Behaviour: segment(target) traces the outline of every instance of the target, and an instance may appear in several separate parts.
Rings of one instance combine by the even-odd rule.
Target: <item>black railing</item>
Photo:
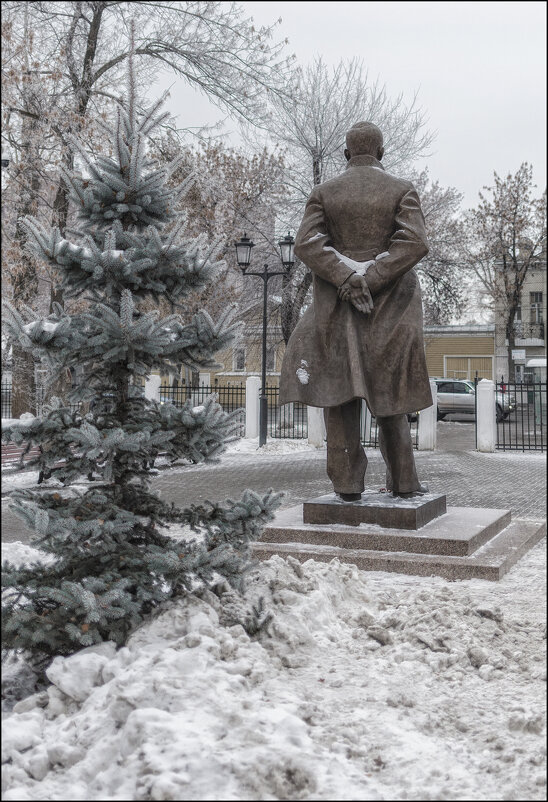
[[[268,411],[267,422],[267,431],[269,436],[275,439],[306,439],[308,435],[308,425],[307,406],[299,402],[293,402],[279,407],[278,401],[279,397],[279,387],[267,385],[265,394],[267,398],[267,407]]]
[[[12,418],[12,405],[13,391],[11,383],[6,383],[1,385],[1,418]],[[37,386],[35,392],[35,403],[29,405],[34,408],[32,413],[39,417],[43,414],[43,408],[46,395],[46,389],[42,386]],[[74,412],[80,409],[80,403],[69,404],[70,411]]]
[[[268,433],[270,437],[279,438],[299,439],[308,437],[308,428],[307,409],[306,405],[296,402],[282,406],[278,406],[278,386],[267,387],[266,392],[268,403]],[[378,426],[375,418],[366,415],[364,403],[360,425],[360,437],[363,445],[370,448],[378,448]],[[410,425],[412,440],[414,448],[418,449],[418,414],[411,416]]]
[[[214,393],[218,402],[225,411],[230,412],[241,410],[240,429],[240,436],[245,436],[245,411],[246,391],[245,384],[223,386],[215,385],[202,385],[193,387],[183,382],[175,386],[165,384],[160,386],[159,399],[161,403],[171,403],[180,408],[189,398],[195,406],[202,404],[205,398]],[[268,436],[275,439],[306,439],[308,435],[308,427],[307,406],[298,402],[291,403],[280,407],[278,403],[279,391],[278,386],[267,386],[266,391],[268,406]],[[362,444],[370,448],[378,448],[378,428],[375,418],[367,416],[363,411],[360,430]],[[12,384],[1,384],[2,418],[11,418],[11,402]],[[418,448],[418,414],[409,421],[414,448]],[[37,390],[38,399],[37,406],[37,415],[41,414],[44,392],[40,386]],[[79,405],[71,405],[75,410]]]
[[[194,387],[183,382],[177,386],[161,385],[159,399],[161,403],[171,403],[178,407],[182,407],[186,401],[190,399],[195,407],[203,403],[206,398],[212,394],[216,395],[217,401],[226,412],[234,412],[241,409],[240,424],[240,436],[245,436],[245,384],[222,386],[201,385]]]
[[[379,429],[375,416],[370,417],[365,411],[365,405],[364,403],[361,420],[360,431],[361,442],[364,447],[375,448],[379,447],[378,441],[379,433]],[[414,449],[418,449],[418,422],[420,413],[408,416],[409,423],[412,441]]]
[[[1,418],[12,418],[12,400],[13,392],[11,383],[1,383]],[[45,395],[45,389],[41,386],[36,387],[35,410],[33,413],[40,417]]]
[[[545,451],[547,440],[547,382],[523,383],[508,383],[503,380],[496,383],[497,429],[496,448],[501,450],[538,451]]]
[[[11,384],[3,383],[1,385],[1,418],[11,418],[11,391],[12,387]]]
[[[514,321],[514,334],[517,339],[535,339],[544,340],[544,335],[545,331],[544,327],[544,323],[524,323],[521,321]]]

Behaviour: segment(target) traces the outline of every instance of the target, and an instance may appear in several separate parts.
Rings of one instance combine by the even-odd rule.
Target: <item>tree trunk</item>
[[[61,235],[65,235],[69,209],[69,200],[68,187],[61,177],[53,206],[53,218],[52,223],[59,228]],[[52,397],[58,397],[64,404],[68,403],[67,396],[70,389],[70,383],[66,370],[62,370],[54,379],[49,379],[45,400],[49,401]],[[52,280],[50,290],[50,297],[49,314],[53,312],[54,301],[64,308],[64,300],[61,287],[56,281],[55,271],[52,271]],[[74,163],[74,156],[71,151],[65,158],[65,166],[69,171],[73,169]]]
[[[515,365],[513,357],[513,351],[515,348],[515,330],[514,326],[515,316],[515,309],[511,309],[507,318],[506,331],[506,336],[508,343],[508,362],[509,370],[508,381],[511,383],[515,382]]]
[[[37,158],[36,149],[37,121],[26,116],[23,121],[24,142],[23,149],[27,155],[19,176],[19,184],[21,188],[21,199],[14,238],[12,278],[14,306],[20,309],[21,305],[31,305],[36,298],[38,287],[38,282],[35,261],[25,250],[26,235],[19,222],[20,218],[37,213],[37,200],[40,187],[40,177],[35,167]],[[14,342],[12,348],[13,361],[12,378],[11,416],[17,418],[26,411],[36,415],[36,389],[34,357]]]
[[[13,346],[13,359],[12,378],[11,401],[11,418],[18,418],[24,413],[30,412],[35,415],[37,411],[36,398],[35,367],[33,355],[19,347]]]
[[[321,184],[321,157],[317,156],[318,155],[313,155],[313,182],[315,186]]]
[[[292,333],[300,318],[302,308],[304,304],[308,290],[312,283],[312,273],[307,268],[305,276],[301,279],[293,297],[291,291],[291,281],[282,283],[282,294],[281,321],[283,338],[286,345]],[[314,186],[321,184],[321,179],[322,159],[320,154],[313,152],[312,155],[313,179]]]

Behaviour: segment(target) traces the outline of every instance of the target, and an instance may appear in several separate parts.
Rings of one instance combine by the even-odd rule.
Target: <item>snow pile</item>
[[[5,800],[52,799],[252,800],[257,799],[544,799],[545,742],[542,703],[545,683],[543,610],[538,586],[542,576],[543,543],[499,584],[473,580],[460,583],[366,572],[334,560],[328,564],[272,558],[253,570],[246,601],[226,588],[176,603],[133,635],[127,647],[117,650],[110,643],[84,650],[69,658],[57,658],[48,670],[50,688],[18,703],[5,723],[3,747]],[[241,625],[261,596],[272,616],[266,628],[251,638]]]
[[[221,458],[222,461],[225,455],[237,454],[273,455],[293,453],[299,451],[305,451],[316,450],[316,448],[305,439],[273,438],[269,437],[263,446],[259,448],[259,437],[255,438],[242,438],[227,446],[225,453]]]

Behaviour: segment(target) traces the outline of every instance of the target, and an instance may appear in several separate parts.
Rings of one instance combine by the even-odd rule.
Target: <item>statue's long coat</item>
[[[412,184],[389,175],[373,156],[359,155],[351,158],[343,174],[314,188],[309,198],[295,244],[295,253],[314,274],[314,300],[297,325],[290,338],[283,361],[280,382],[280,404],[296,401],[318,407],[337,406],[357,397],[365,399],[373,415],[385,416],[414,412],[432,405],[432,399],[424,352],[422,301],[418,278],[413,268],[428,252],[423,216],[417,194]],[[359,267],[351,261],[363,263],[374,259],[364,274],[375,304],[372,313],[365,316],[349,303],[338,298],[337,289]]]

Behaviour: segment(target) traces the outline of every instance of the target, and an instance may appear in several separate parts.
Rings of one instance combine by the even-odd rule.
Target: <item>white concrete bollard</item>
[[[246,380],[245,424],[245,437],[249,439],[259,437],[259,394],[261,382],[259,376],[249,376]]]
[[[495,395],[495,383],[491,380],[483,379],[478,382],[476,391],[477,395],[476,403],[477,407],[476,427],[477,437],[477,450],[481,452],[494,452],[496,444],[496,418]]]
[[[152,374],[146,379],[145,384],[145,391],[144,389],[145,398],[149,400],[160,401],[160,396],[161,376],[156,374]]]
[[[308,443],[318,448],[322,448],[325,444],[326,432],[323,412],[323,408],[307,406],[308,430]]]
[[[420,411],[418,421],[418,450],[435,450],[437,441],[437,385],[435,381],[431,380],[430,385],[432,395],[433,405]]]

